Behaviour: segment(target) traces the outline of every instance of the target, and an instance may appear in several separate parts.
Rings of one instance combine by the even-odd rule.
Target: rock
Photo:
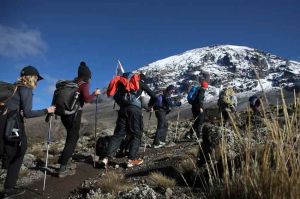
[[[36,167],[36,157],[32,154],[27,154],[24,156],[23,165],[28,168],[32,168]]]
[[[102,137],[105,136],[112,136],[114,133],[114,129],[107,129],[103,130],[100,134]]]
[[[144,184],[134,188],[134,189],[129,192],[121,194],[120,195],[117,199],[133,199],[131,198],[140,199],[155,199],[157,198],[157,194],[152,188],[147,185]]]
[[[172,197],[173,193],[172,189],[168,188],[167,187],[165,194],[166,199],[171,199]]]

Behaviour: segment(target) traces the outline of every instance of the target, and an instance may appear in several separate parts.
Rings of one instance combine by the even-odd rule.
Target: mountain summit
[[[185,93],[189,85],[201,78],[204,73],[210,73],[210,85],[207,97],[208,100],[213,98],[218,94],[220,89],[225,86],[234,86],[238,93],[252,92],[256,92],[261,90],[257,80],[258,75],[265,90],[271,90],[280,86],[287,87],[291,87],[296,78],[300,76],[300,63],[283,58],[260,50],[243,46],[225,45],[212,46],[190,50],[183,53],[166,58],[152,63],[137,70],[143,72],[149,79],[149,84],[155,89],[165,88],[170,84],[176,84],[179,93]]]

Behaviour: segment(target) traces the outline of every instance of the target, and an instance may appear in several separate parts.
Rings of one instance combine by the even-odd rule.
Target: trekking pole
[[[46,185],[46,180],[48,165],[48,163],[49,150],[51,135],[52,122],[53,114],[48,114],[49,116],[49,128],[47,138],[46,154],[45,166],[44,177],[43,188],[43,192],[45,191]]]
[[[150,125],[151,115],[152,117],[152,111],[151,113],[150,111],[149,116],[147,127],[147,133],[149,131]],[[145,139],[144,149],[143,152],[144,154],[143,157],[145,154],[147,144],[147,142]]]
[[[177,116],[176,129],[174,138],[174,142],[176,142],[178,130],[178,127],[180,115],[180,110],[177,111]]]
[[[96,98],[96,104],[95,119],[95,125],[94,140],[94,169],[96,166],[96,147],[97,139],[96,141],[97,137],[97,123],[98,117],[97,119],[98,107],[98,96],[100,95],[97,95]]]

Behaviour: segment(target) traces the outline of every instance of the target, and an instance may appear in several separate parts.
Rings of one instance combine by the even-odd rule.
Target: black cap
[[[38,81],[41,80],[45,79],[41,76],[40,75],[38,71],[35,67],[31,66],[28,66],[24,67],[21,71],[20,76],[34,76],[34,75],[38,77]]]
[[[79,66],[78,69],[78,77],[81,77],[90,79],[92,76],[91,77],[91,72],[89,68],[84,61],[81,61]]]

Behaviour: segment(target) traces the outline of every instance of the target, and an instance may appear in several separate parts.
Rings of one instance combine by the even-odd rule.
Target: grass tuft
[[[167,189],[168,188],[173,188],[176,184],[176,180],[166,176],[159,172],[153,172],[148,176],[151,181],[155,184],[155,186]]]
[[[121,192],[124,192],[133,189],[133,185],[128,181],[125,179],[124,175],[113,171],[110,171],[101,177],[101,178],[97,183],[97,185],[103,192],[112,194],[117,195]]]

